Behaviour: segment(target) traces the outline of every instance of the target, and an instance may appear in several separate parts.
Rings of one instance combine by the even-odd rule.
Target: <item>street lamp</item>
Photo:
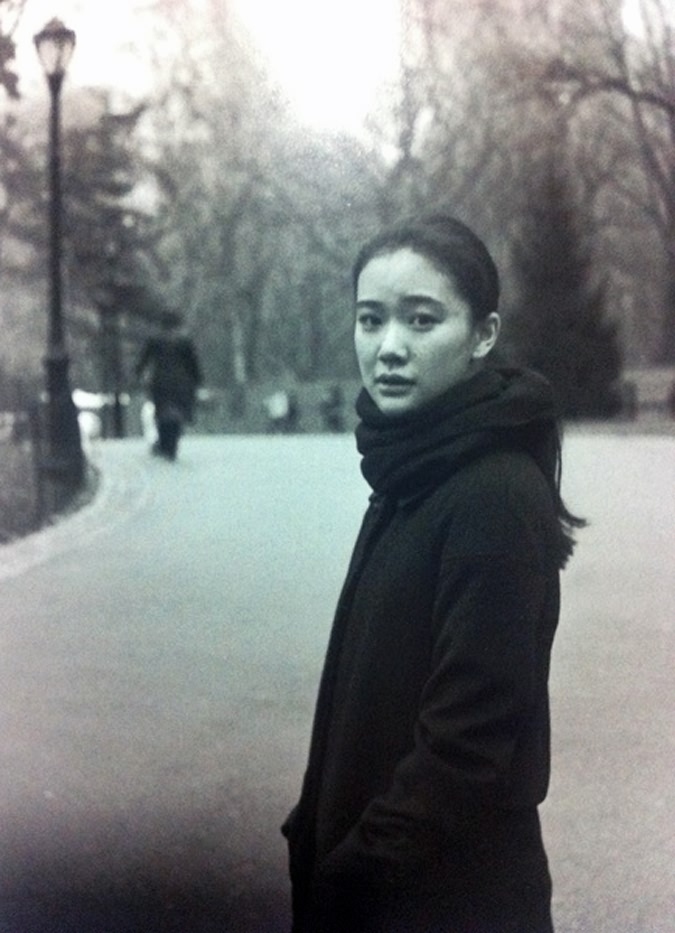
[[[62,262],[61,258],[62,230],[61,166],[60,159],[60,93],[66,70],[75,46],[75,33],[57,19],[52,19],[33,39],[46,76],[51,98],[49,146],[49,172],[50,194],[49,225],[49,313],[47,353],[45,359],[49,448],[49,459],[44,465],[55,481],[62,484],[69,493],[81,487],[84,474],[84,464],[76,408],[72,399],[68,374],[69,362],[66,347],[62,310]]]

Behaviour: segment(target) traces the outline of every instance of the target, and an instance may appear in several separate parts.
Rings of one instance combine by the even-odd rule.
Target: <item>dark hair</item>
[[[358,253],[352,271],[352,280],[355,295],[359,277],[365,266],[375,257],[407,248],[423,256],[454,281],[459,292],[468,303],[475,321],[479,322],[497,309],[499,298],[499,275],[494,262],[482,240],[463,223],[449,215],[435,214],[408,220],[381,232],[365,244]]]
[[[558,543],[557,556],[560,569],[565,567],[575,548],[575,532],[588,526],[587,520],[576,515],[567,508],[561,494],[562,472],[562,435],[560,425],[556,420],[543,435],[534,442],[531,448],[533,454],[549,483],[551,490],[558,521]]]

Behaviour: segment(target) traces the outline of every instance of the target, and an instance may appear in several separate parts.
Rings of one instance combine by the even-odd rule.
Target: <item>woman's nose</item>
[[[388,362],[394,360],[406,360],[408,353],[407,346],[403,329],[397,322],[390,322],[383,330],[381,334],[381,340],[378,352],[378,357],[384,362]]]

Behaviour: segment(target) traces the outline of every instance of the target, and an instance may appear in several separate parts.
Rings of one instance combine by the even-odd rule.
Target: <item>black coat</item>
[[[535,809],[546,795],[549,776],[549,710],[547,686],[550,652],[559,614],[558,523],[551,485],[531,454],[499,434],[471,436],[448,447],[444,470],[433,469],[433,482],[399,485],[398,494],[375,495],[367,512],[338,605],[318,698],[310,755],[300,802],[283,828],[289,840],[296,931],[448,931],[544,933],[549,927],[550,882]]]
[[[192,421],[196,391],[202,380],[201,370],[194,346],[188,338],[181,335],[167,335],[149,339],[143,349],[136,368],[137,376],[146,375],[150,398],[155,406],[158,419],[167,413],[187,421]]]

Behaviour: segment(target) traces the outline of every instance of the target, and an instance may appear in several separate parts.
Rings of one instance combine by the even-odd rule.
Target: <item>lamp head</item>
[[[48,78],[55,77],[62,77],[65,73],[75,47],[76,37],[75,32],[65,27],[61,20],[53,17],[41,31],[34,36],[34,41],[40,61]]]

